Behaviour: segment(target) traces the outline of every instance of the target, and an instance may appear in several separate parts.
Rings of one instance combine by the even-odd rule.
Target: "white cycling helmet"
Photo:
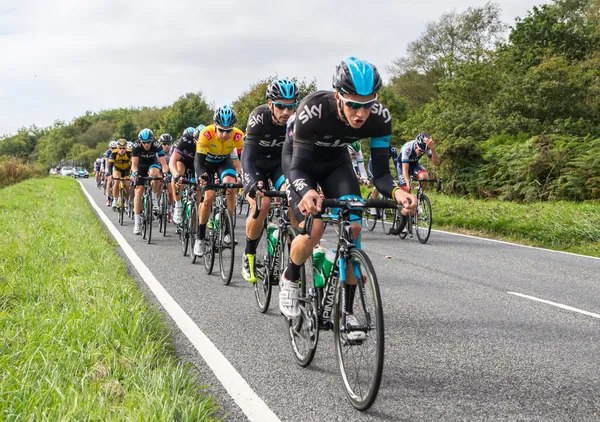
[[[115,141],[111,141],[109,144],[109,148],[113,149],[116,148],[117,144],[117,142]]]

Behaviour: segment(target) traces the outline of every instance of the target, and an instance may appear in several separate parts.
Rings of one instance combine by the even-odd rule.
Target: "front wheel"
[[[384,359],[384,324],[383,311],[377,278],[371,262],[365,252],[353,247],[348,254],[347,263],[358,283],[356,287],[352,304],[347,293],[350,288],[349,284],[345,288],[340,284],[338,289],[333,320],[336,354],[337,360],[347,396],[353,407],[362,411],[368,409],[374,402],[377,396],[381,381]],[[342,303],[346,303],[346,309],[342,309]],[[345,300],[342,300],[342,294],[345,294]]]
[[[152,196],[150,193],[148,196],[146,212],[147,230],[147,234],[148,238],[147,239],[149,245],[151,241],[152,232],[153,210]]]
[[[431,204],[429,199],[426,195],[422,194],[419,200],[416,217],[416,232],[418,240],[421,244],[425,244],[428,240],[431,232],[432,220],[432,211]]]
[[[188,222],[188,229],[190,249],[190,255],[192,263],[196,263],[197,256],[194,252],[194,248],[197,237],[198,218],[197,215],[197,208],[194,203],[192,203],[189,217]]]
[[[275,259],[276,254],[279,254],[279,247],[275,250],[273,254],[269,254],[269,248],[267,234],[266,230],[263,230],[263,234],[259,240],[255,255],[255,270],[254,270],[256,281],[254,284],[254,290],[256,302],[260,312],[265,313],[269,308],[272,291],[272,285],[271,280],[273,276],[271,269],[273,265],[273,259]]]
[[[219,264],[220,264],[221,276],[224,284],[229,286],[233,272],[235,252],[235,243],[233,225],[233,221],[230,212],[225,208],[218,214],[220,217],[219,221],[218,234]]]
[[[375,208],[369,208],[364,211],[366,215],[365,220],[366,218],[366,226],[369,231],[373,231],[376,225],[377,221],[377,212]],[[366,199],[368,200],[372,198],[372,192],[373,191],[369,192]]]
[[[314,281],[314,272],[312,255],[305,263],[301,269],[300,276],[300,317],[289,320],[289,332],[293,353],[298,364],[302,367],[307,367],[312,361],[316,352],[319,337],[318,314],[318,304],[317,293]],[[291,234],[289,245],[293,239],[293,230],[290,228]]]

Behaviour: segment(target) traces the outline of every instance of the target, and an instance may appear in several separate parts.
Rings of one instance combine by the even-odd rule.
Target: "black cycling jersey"
[[[154,164],[158,162],[157,157],[165,156],[164,150],[161,143],[156,140],[152,142],[150,149],[146,150],[139,142],[134,145],[132,152],[132,157],[139,157],[138,166],[148,166]]]
[[[317,171],[341,162],[342,155],[349,161],[347,146],[358,139],[371,138],[371,155],[373,162],[373,181],[378,190],[391,198],[393,189],[397,186],[390,173],[388,162],[392,126],[390,113],[387,108],[377,101],[371,109],[371,114],[361,128],[354,129],[339,118],[336,100],[332,91],[318,91],[309,95],[300,103],[297,111],[288,124],[284,153],[292,155],[289,171],[284,164],[284,169],[294,191],[301,197],[312,189],[316,189],[315,180],[311,175]]]
[[[180,154],[181,157],[179,161],[183,162],[186,169],[193,169],[194,163],[194,159],[196,152],[196,144],[193,140],[189,140],[182,136],[177,142],[174,147],[174,151]]]
[[[244,185],[251,186],[261,181],[266,182],[266,177],[270,177],[273,183],[277,184],[278,180],[282,175],[280,167],[282,149],[285,141],[286,133],[286,126],[279,126],[272,122],[272,113],[266,103],[255,108],[250,115],[246,131],[246,136],[244,146],[244,152],[241,162],[243,171]],[[283,183],[283,179],[279,182]]]

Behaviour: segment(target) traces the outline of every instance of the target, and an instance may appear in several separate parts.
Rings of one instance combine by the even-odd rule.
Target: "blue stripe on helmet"
[[[142,140],[146,140],[150,139],[150,131],[147,129],[143,129],[140,135]]]
[[[235,170],[230,168],[223,171],[220,176],[221,181],[223,181],[224,177],[229,175],[236,179],[237,175],[237,174]]]
[[[287,79],[281,79],[276,82],[279,86],[281,94],[283,99],[294,99],[295,97],[296,92],[295,91],[295,87],[293,82]]]
[[[365,96],[373,94],[375,76],[373,67],[366,61],[354,57],[350,57],[344,61],[348,67],[355,89],[358,95],[363,95]]]

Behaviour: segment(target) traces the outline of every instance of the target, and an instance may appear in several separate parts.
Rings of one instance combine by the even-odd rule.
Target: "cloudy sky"
[[[200,1],[182,0],[0,0],[0,134],[13,133],[20,127],[32,125],[46,126],[58,119],[68,121],[86,112],[119,107],[169,105],[186,92],[202,91],[209,102],[230,103],[258,80],[276,74],[317,80],[320,88],[329,89],[334,65],[347,56],[352,55],[374,62],[387,79],[386,66],[395,58],[404,54],[407,43],[418,38],[426,22],[437,20],[442,13],[453,10],[461,12],[470,6],[483,6],[487,0],[456,0],[450,3],[443,0],[303,0],[299,1],[239,0]],[[496,0],[502,10],[502,21],[512,25],[516,16],[523,16],[533,7],[549,0]]]

